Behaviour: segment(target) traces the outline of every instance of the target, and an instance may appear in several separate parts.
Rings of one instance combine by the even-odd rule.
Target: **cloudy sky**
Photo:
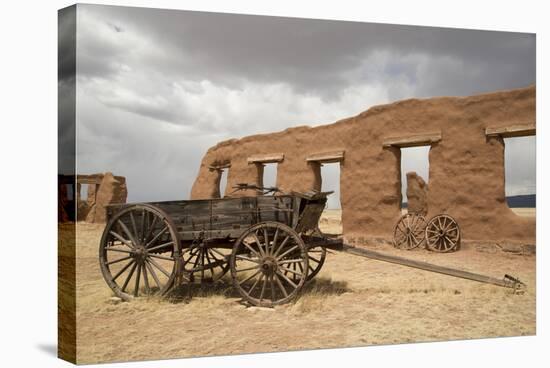
[[[187,199],[201,159],[209,147],[222,140],[259,133],[275,131],[298,125],[321,125],[354,115],[374,105],[411,97],[462,96],[535,84],[535,35],[529,34],[449,29],[317,20],[191,12],[93,5],[77,5],[77,145],[79,173],[111,172],[128,177],[129,201]],[[507,146],[507,191],[509,195],[535,192],[535,140],[531,137]],[[405,152],[403,160],[404,171],[416,170],[427,179],[427,155],[421,149]],[[338,166],[326,165],[324,189],[337,189]]]

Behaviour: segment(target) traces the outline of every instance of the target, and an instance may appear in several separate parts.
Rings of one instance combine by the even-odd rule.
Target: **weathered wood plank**
[[[487,127],[485,130],[485,135],[489,137],[500,136],[507,138],[508,137],[512,137],[529,136],[536,135],[536,123],[529,123],[527,124],[519,124],[500,127]]]
[[[392,146],[397,147],[413,147],[417,146],[428,145],[441,141],[441,132],[432,132],[434,133],[419,134],[411,135],[396,137],[389,137],[383,140],[383,147],[388,147]]]
[[[216,170],[220,170],[227,169],[231,167],[231,163],[227,162],[228,163],[219,164],[209,165],[209,168],[211,171]]]
[[[271,154],[257,155],[249,156],[247,160],[248,164],[255,163],[275,163],[280,162],[284,160],[284,154],[282,153],[273,153]]]
[[[317,153],[311,155],[306,158],[306,161],[309,162],[330,163],[337,162],[341,162],[345,159],[344,158],[345,151],[341,150],[343,151],[336,151]]]

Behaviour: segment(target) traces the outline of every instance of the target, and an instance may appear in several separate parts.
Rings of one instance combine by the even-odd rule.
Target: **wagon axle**
[[[278,269],[277,259],[273,258],[267,258],[265,259],[264,259],[261,265],[261,271],[262,271],[264,275],[270,276],[274,274],[275,274]]]

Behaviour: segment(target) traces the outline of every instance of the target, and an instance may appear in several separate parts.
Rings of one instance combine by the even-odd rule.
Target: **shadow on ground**
[[[233,286],[230,278],[225,278],[215,283],[207,283],[203,284],[195,283],[181,285],[173,289],[166,297],[171,303],[189,303],[195,297],[223,296],[229,298],[241,298],[240,294]],[[329,278],[320,277],[307,282],[303,287],[298,298],[310,295],[339,295],[351,291],[346,281],[334,281]]]

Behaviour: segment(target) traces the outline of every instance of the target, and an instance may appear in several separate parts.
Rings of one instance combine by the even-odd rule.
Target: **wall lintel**
[[[249,164],[259,164],[276,163],[280,162],[284,160],[284,154],[282,153],[275,153],[271,154],[259,155],[254,155],[247,158],[248,165]]]
[[[343,151],[337,151],[325,152],[313,154],[307,157],[306,160],[308,162],[327,163],[342,162],[344,159],[344,155],[345,151],[341,150]]]
[[[441,132],[431,132],[433,133],[417,134],[413,134],[404,136],[394,137],[389,137],[383,140],[383,148],[392,147],[400,147],[398,148],[407,147],[412,147],[430,145],[437,142],[441,141]]]
[[[485,130],[485,136],[490,137],[500,136],[504,138],[514,137],[529,136],[536,135],[536,123],[529,123],[527,124],[517,124],[501,127],[487,127]]]

